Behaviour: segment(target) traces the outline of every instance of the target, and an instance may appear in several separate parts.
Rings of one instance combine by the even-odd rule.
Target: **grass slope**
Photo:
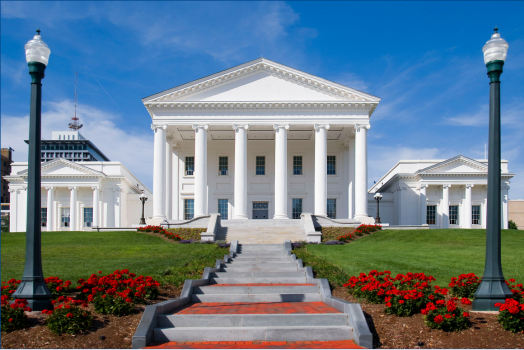
[[[57,276],[65,280],[69,279],[74,283],[81,278],[86,278],[100,270],[105,274],[110,273],[117,269],[122,269],[126,268],[137,274],[162,276],[166,270],[169,275],[175,274],[178,269],[186,270],[189,263],[194,267],[214,266],[214,260],[228,253],[228,249],[222,249],[213,244],[175,244],[165,241],[160,238],[137,232],[76,232],[64,231],[62,232],[42,232],[42,254],[44,277]],[[12,278],[20,279],[23,273],[25,258],[25,233],[1,233],[1,280],[6,281]]]
[[[307,251],[339,267],[350,275],[357,275],[361,272],[391,270],[392,274],[411,272],[422,272],[432,275],[437,279],[436,284],[446,287],[452,276],[457,276],[462,273],[474,273],[481,277],[484,270],[485,254],[486,230],[476,229],[465,230],[459,229],[437,229],[433,230],[387,230],[379,231],[344,246],[308,245]],[[524,230],[502,230],[502,266],[505,279],[515,278],[520,283],[524,283]]]

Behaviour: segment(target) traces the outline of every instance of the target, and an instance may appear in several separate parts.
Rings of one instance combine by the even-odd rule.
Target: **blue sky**
[[[23,47],[39,27],[52,52],[43,85],[43,138],[50,138],[52,130],[65,130],[73,112],[74,72],[78,72],[79,115],[84,126],[81,132],[113,160],[120,160],[152,190],[153,135],[150,127],[151,119],[141,102],[141,98],[245,62],[261,56],[307,72],[381,97],[382,101],[372,117],[369,135],[369,184],[378,179],[400,159],[449,158],[460,154],[477,159],[484,159],[484,145],[488,139],[488,99],[489,85],[481,49],[497,25],[510,46],[502,80],[502,157],[509,160],[509,170],[516,174],[511,183],[510,200],[524,197],[524,2],[340,2],[1,2],[1,147],[14,147],[16,161],[27,161],[28,116],[30,85]]]

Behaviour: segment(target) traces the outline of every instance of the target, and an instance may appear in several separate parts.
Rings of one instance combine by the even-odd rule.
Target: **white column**
[[[53,220],[54,216],[54,187],[52,186],[46,186],[47,194],[47,224],[46,222],[47,227],[47,231],[54,231],[54,224]]]
[[[233,219],[247,219],[247,144],[247,131],[249,127],[248,125],[232,125],[235,132],[235,156],[234,179],[234,204]]]
[[[367,210],[367,131],[370,127],[369,123],[360,125],[358,123],[355,127],[356,134],[355,135],[355,219],[366,217],[368,217]]]
[[[57,231],[61,231],[62,225],[62,204],[57,204],[57,224],[56,222]]]
[[[449,226],[449,187],[452,186],[448,184],[444,184],[443,187],[442,206],[441,204],[442,215],[441,228],[448,228]]]
[[[176,144],[173,145],[172,160],[172,204],[171,208],[172,208],[171,218],[174,220],[179,220],[179,164],[178,149]]]
[[[195,130],[195,155],[194,190],[194,218],[207,215],[207,133],[208,125],[193,125],[193,129]]]
[[[99,187],[97,186],[92,186],[93,192],[93,214],[92,221],[93,219],[92,227],[100,226],[99,225]]]
[[[69,186],[70,192],[70,231],[75,231],[77,228],[77,213],[76,209],[77,195],[77,187],[75,186]]]
[[[117,189],[113,189],[114,194],[113,192],[114,214],[115,217],[114,220],[114,227],[121,227],[122,205],[122,196],[121,198],[122,189],[118,188]]]
[[[166,219],[165,202],[165,169],[166,133],[167,125],[150,125],[155,134],[154,137],[154,158],[153,181],[153,218],[158,219]]]
[[[324,125],[314,124],[315,136],[315,157],[314,200],[314,215],[327,216],[327,130],[331,127],[327,124]]]
[[[426,219],[427,211],[427,199],[426,192],[427,184],[419,184],[419,193],[420,191],[419,201],[420,207],[419,205],[420,215],[420,224],[423,225],[427,224],[427,217]]]
[[[79,220],[79,230],[81,230],[81,232],[84,228],[84,210],[83,210],[85,205],[84,204],[83,202],[79,202],[79,210],[78,214]]]
[[[508,223],[509,219],[508,212],[508,191],[510,187],[507,185],[502,184],[501,187],[501,212],[502,210],[501,217],[501,229],[508,229],[509,225]]]
[[[287,160],[288,156],[287,151],[287,130],[289,129],[289,125],[275,125],[273,126],[275,133],[275,196],[274,194],[275,202],[275,212],[274,219],[289,219],[287,212],[287,199],[288,195],[287,184],[288,181],[287,176]]]
[[[10,232],[17,232],[18,212],[18,197],[19,189],[9,188],[10,196]]]
[[[472,228],[472,193],[471,189],[474,185],[470,184],[466,184],[465,187],[465,195],[464,206],[462,222],[462,228]]]
[[[355,175],[355,138],[349,138],[349,156],[348,160],[349,170],[348,196],[348,218],[351,219],[354,217],[355,209],[354,195]]]
[[[166,210],[166,215],[168,220],[172,220],[172,145],[171,143],[173,139],[172,137],[167,137],[166,140],[166,186],[165,190],[166,194],[166,200],[165,204]]]

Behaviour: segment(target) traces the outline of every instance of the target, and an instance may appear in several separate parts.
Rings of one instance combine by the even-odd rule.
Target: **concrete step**
[[[210,277],[210,284],[237,284],[260,283],[307,283],[306,277],[262,277],[246,278],[240,277],[242,278],[230,277]]]
[[[281,267],[238,267],[238,265],[231,265],[222,268],[220,272],[248,272],[261,271],[288,272],[296,272],[305,271],[305,268],[298,268],[297,266]]]
[[[348,326],[347,314],[338,313],[336,314],[245,314],[237,315],[233,314],[213,315],[161,315],[159,318],[159,328],[169,328],[174,327],[178,328],[197,327],[262,327],[283,325],[290,326],[300,326],[304,325],[311,326]]]
[[[302,286],[283,286],[273,285],[271,286],[222,286],[224,287],[216,286],[202,286],[193,288],[193,292],[196,294],[211,294],[215,295],[232,294],[268,294],[275,293],[282,294],[287,293],[296,294],[319,293],[319,286],[310,286],[306,285]]]
[[[245,256],[238,255],[231,260],[236,261],[292,261],[291,257],[289,256],[283,255],[276,257],[268,257],[260,256],[262,257],[250,255],[252,256],[247,255]]]
[[[192,302],[199,303],[218,303],[223,302],[234,303],[232,302],[241,303],[277,302],[318,302],[322,301],[321,293],[317,293],[293,294],[289,293],[277,294],[279,293],[261,294],[192,294]]]
[[[273,260],[274,261],[267,261],[247,260],[241,261],[243,260],[234,260],[233,258],[233,262],[224,265],[229,266],[233,265],[235,267],[250,267],[248,266],[257,267],[284,267],[297,266],[297,262],[296,261],[288,260],[277,261]]]
[[[231,272],[214,272],[210,274],[210,277],[221,278],[245,278],[268,277],[305,277],[306,275],[304,271],[300,272],[296,271],[297,272],[286,272],[263,271],[243,272],[239,272],[233,271]]]
[[[349,340],[353,339],[352,328],[348,326],[269,326],[265,327],[192,327],[170,328],[154,328],[154,342],[163,343],[171,341],[183,342],[190,341],[270,341],[310,341]]]

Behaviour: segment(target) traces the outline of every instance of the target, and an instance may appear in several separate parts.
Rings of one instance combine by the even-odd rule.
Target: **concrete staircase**
[[[179,342],[236,341],[328,341],[353,339],[353,328],[349,326],[348,315],[322,302],[322,297],[319,285],[307,284],[307,272],[298,261],[284,251],[284,245],[251,245],[243,244],[237,254],[227,264],[222,264],[220,270],[209,273],[209,285],[194,286],[191,296],[191,303],[169,313],[159,315],[157,327],[153,331],[153,339],[154,343]]]
[[[221,221],[221,227],[215,239],[218,240],[226,240],[230,242],[237,239],[241,244],[282,244],[286,240],[297,241],[306,239],[305,232],[300,220],[288,219],[290,220],[225,220]]]

